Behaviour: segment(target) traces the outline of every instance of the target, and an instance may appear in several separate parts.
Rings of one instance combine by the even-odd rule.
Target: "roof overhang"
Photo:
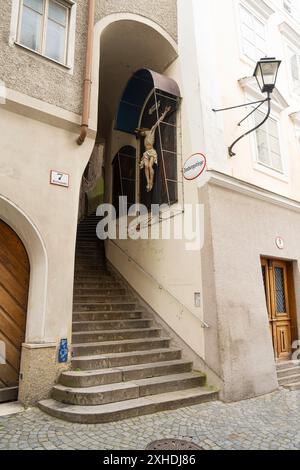
[[[134,134],[135,129],[138,127],[141,113],[147,98],[153,90],[157,90],[179,98],[180,96],[180,91],[176,82],[171,78],[148,69],[140,69],[131,77],[126,86],[121,98],[119,105],[115,122],[115,129],[121,131],[132,134]]]

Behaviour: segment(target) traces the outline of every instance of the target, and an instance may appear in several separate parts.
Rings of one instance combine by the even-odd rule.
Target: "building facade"
[[[195,369],[203,371],[211,384],[218,388],[222,399],[234,401],[272,392],[278,388],[276,362],[289,360],[297,348],[300,305],[299,249],[297,235],[300,229],[300,193],[298,181],[300,170],[300,22],[297,0],[161,0],[135,1],[97,0],[11,0],[0,3],[1,152],[0,157],[0,268],[0,340],[5,351],[6,363],[2,365],[2,396],[18,397],[23,403],[35,403],[48,397],[61,372],[69,368],[71,359],[74,267],[78,217],[92,211],[84,201],[82,179],[90,190],[87,178],[102,178],[103,202],[116,204],[119,196],[127,196],[129,203],[164,204],[166,208],[157,225],[161,231],[173,220],[184,226],[187,208],[201,207],[201,247],[195,250],[189,237],[164,239],[120,239],[111,237],[104,242],[107,264],[124,280],[193,362]],[[265,111],[262,106],[240,128],[235,125],[245,114],[245,108],[218,114],[211,110],[263,99],[252,75],[256,62],[263,56],[275,56],[283,61],[272,98],[272,114],[266,125],[237,144],[235,158],[228,157],[228,147],[239,135],[260,121]],[[136,127],[151,127],[168,106],[172,112],[156,133],[155,147],[158,155],[152,191],[145,191],[146,180],[138,165],[144,149],[135,132]],[[184,180],[182,172],[184,161],[198,151],[206,155],[207,171],[194,181]],[[61,340],[67,340],[69,347],[68,362],[59,362]],[[93,161],[102,168],[88,172]],[[67,178],[66,185],[60,184],[60,178]],[[77,142],[80,134],[85,142]],[[148,212],[141,220],[148,220]]]

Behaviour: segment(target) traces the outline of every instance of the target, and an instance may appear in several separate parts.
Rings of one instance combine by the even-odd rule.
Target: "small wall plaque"
[[[50,175],[50,182],[51,184],[65,187],[69,187],[69,174],[64,173],[53,170],[51,170]]]
[[[61,363],[66,363],[68,360],[68,340],[66,339],[61,339],[59,348],[58,357],[58,362]]]
[[[195,292],[194,295],[194,304],[196,308],[201,308],[201,293],[199,292]]]
[[[284,241],[281,237],[277,237],[276,240],[276,245],[278,249],[283,250],[284,248]]]

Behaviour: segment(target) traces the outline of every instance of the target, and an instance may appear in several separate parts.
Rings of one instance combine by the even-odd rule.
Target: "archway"
[[[121,147],[131,146],[137,149],[137,140],[134,136],[115,130],[115,120],[120,99],[128,81],[138,69],[149,69],[160,74],[168,75],[168,69],[178,56],[176,43],[168,33],[156,23],[144,17],[130,13],[110,14],[95,25],[94,40],[93,71],[91,101],[91,124],[97,127],[97,142],[103,147],[105,178],[105,202],[112,202],[112,160]]]
[[[92,93],[92,115],[93,113],[93,102],[96,90],[98,95],[98,140],[106,140],[111,129],[111,124],[114,119],[122,92],[131,76],[139,69],[147,68],[159,73],[164,73],[171,64],[177,57],[176,43],[164,30],[155,23],[141,16],[129,14],[111,15],[100,22],[95,28],[95,47],[100,43],[100,53],[94,56],[95,66],[95,75],[93,79],[94,83]],[[97,61],[100,65],[97,70]]]
[[[37,228],[30,218],[17,206],[11,201],[4,197],[0,197],[0,219],[8,225],[18,236],[21,240],[25,248],[28,255],[30,267],[30,274],[28,298],[27,315],[25,339],[25,343],[41,343],[45,342],[45,325],[46,305],[48,266],[47,255],[45,245]]]
[[[22,242],[16,233],[4,222],[0,218],[0,403],[17,399],[18,391],[22,344],[25,338],[28,296],[30,269],[29,259],[25,248]]]

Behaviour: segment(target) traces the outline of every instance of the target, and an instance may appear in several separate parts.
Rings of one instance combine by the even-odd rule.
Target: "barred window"
[[[119,212],[119,196],[126,196],[128,208],[135,203],[136,189],[136,148],[129,146],[123,146],[115,156],[112,163],[113,169],[113,181],[112,202],[115,208],[118,216]]]
[[[157,121],[167,106],[171,106],[171,110],[167,115],[162,123],[160,123],[156,130],[154,147],[158,155],[158,165],[154,165],[155,172],[153,189],[149,194],[146,190],[146,177],[142,170],[140,177],[140,202],[149,208],[153,204],[165,204],[172,205],[178,201],[177,151],[177,99],[173,96],[165,92],[161,92],[155,89],[147,101],[142,114],[140,127],[150,129]],[[140,154],[142,155],[145,150],[141,140]]]

